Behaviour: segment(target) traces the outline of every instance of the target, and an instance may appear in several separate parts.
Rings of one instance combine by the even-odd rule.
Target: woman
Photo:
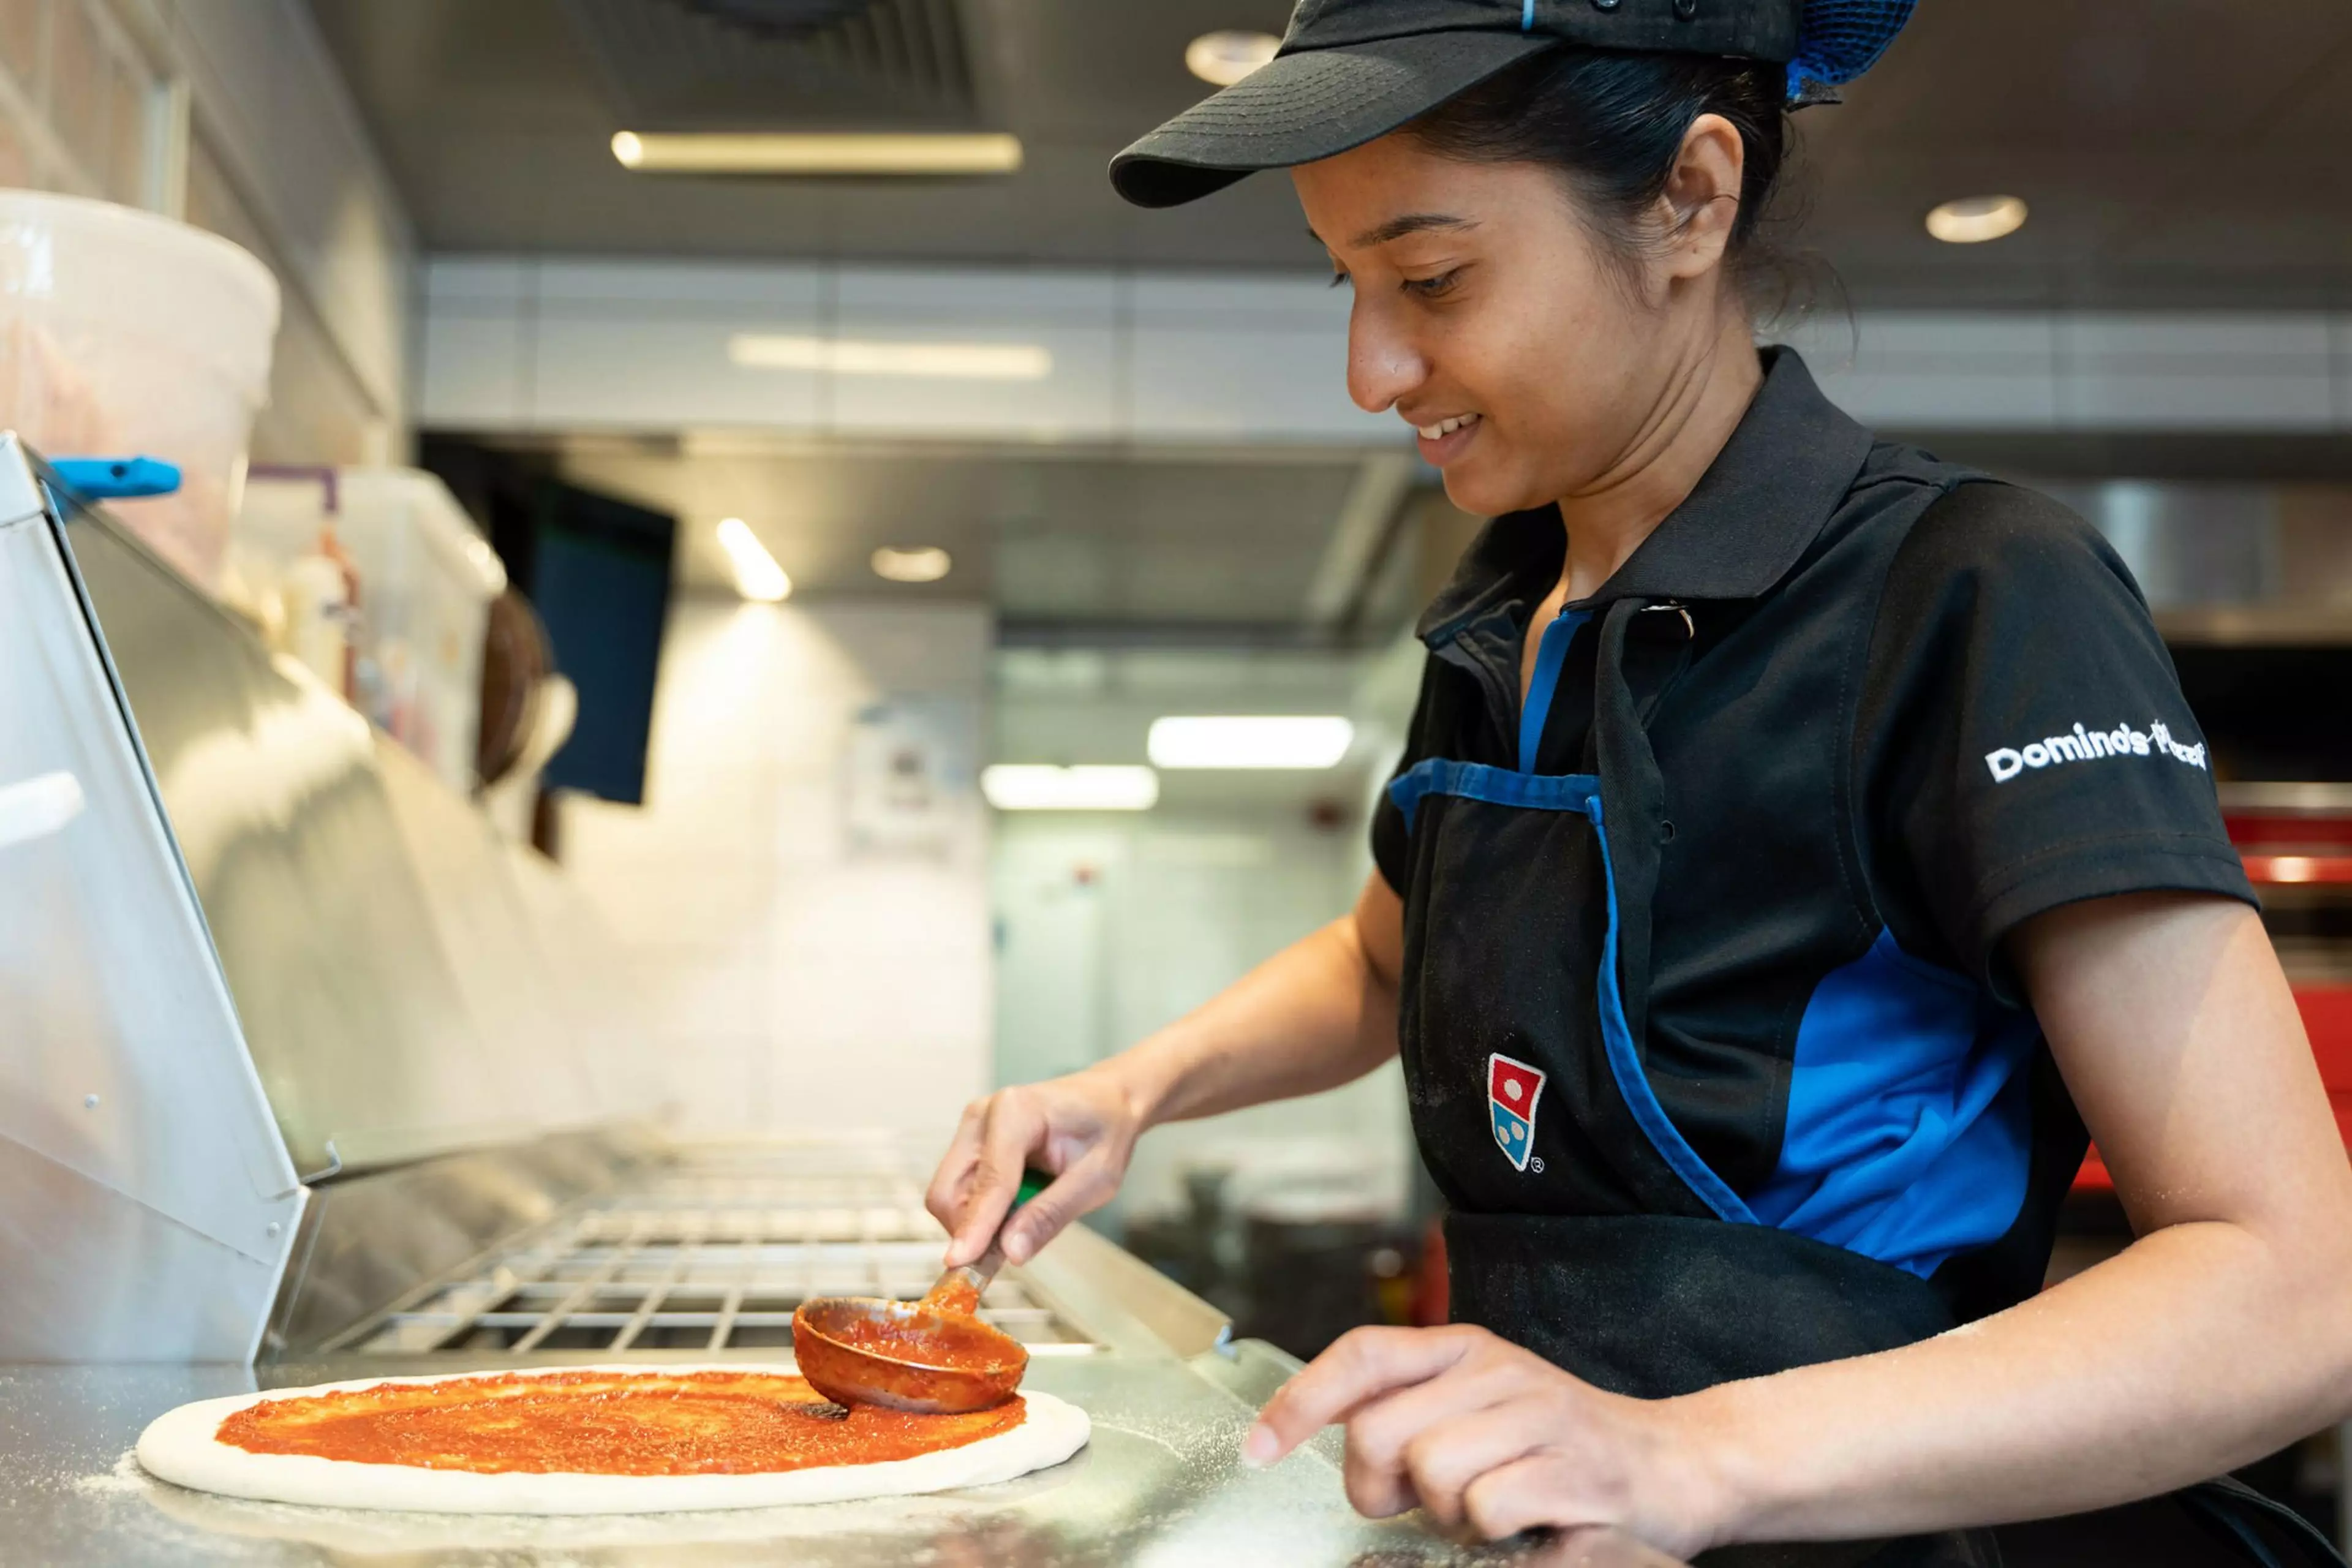
[[[1733,1542],[1873,1541],[1821,1561],[1998,1562],[1983,1526],[2109,1509],[2222,1473],[2352,1412],[2352,1180],[2288,991],[2221,824],[2207,758],[2143,601],[2096,533],[2047,500],[1871,437],[1822,399],[1794,354],[1753,348],[1754,230],[1781,160],[1788,82],[1808,101],[1869,62],[1900,19],[1857,0],[1303,0],[1277,61],[1136,144],[1112,169],[1130,200],[1172,205],[1264,167],[1289,167],[1309,225],[1354,292],[1347,375],[1358,404],[1402,416],[1458,505],[1496,518],[1420,625],[1430,655],[1407,755],[1373,824],[1377,864],[1351,914],[1283,952],[1200,1011],[1106,1063],[973,1105],[929,1194],[959,1262],[987,1245],[1026,1158],[1059,1178],[1005,1228],[1015,1261],[1111,1194],[1147,1127],[1336,1086],[1401,1050],[1420,1149],[1445,1198],[1455,1327],[1352,1332],[1269,1403],[1244,1452],[1270,1464],[1328,1422],[1347,1425],[1349,1496],[1370,1515],[1415,1506],[1486,1533],[1610,1527],[1678,1555]],[[2001,1537],[2011,1561],[2212,1561],[2244,1503],[2205,1489],[2180,1502]],[[2139,1237],[2115,1259],[2040,1292],[2059,1205],[2089,1123]]]

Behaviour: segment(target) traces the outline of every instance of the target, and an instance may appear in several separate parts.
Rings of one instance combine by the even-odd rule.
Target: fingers
[[[1529,1457],[1559,1435],[1563,1412],[1556,1405],[1518,1398],[1426,1426],[1405,1442],[1395,1460],[1396,1469],[1433,1517],[1449,1527],[1465,1521],[1465,1493],[1481,1477]]]
[[[952,1233],[962,1206],[964,1190],[978,1159],[982,1127],[984,1121],[988,1101],[984,1099],[970,1102],[963,1111],[949,1147],[941,1158],[925,1194],[925,1208]]]
[[[1351,1447],[1347,1452],[1342,1468],[1343,1491],[1353,1510],[1368,1519],[1387,1519],[1422,1505],[1411,1476],[1401,1469],[1367,1465]]]
[[[1460,1495],[1461,1514],[1481,1534],[1493,1541],[1543,1523],[1556,1522],[1563,1494],[1573,1495],[1578,1482],[1565,1459],[1555,1454],[1537,1453],[1516,1459],[1477,1476]],[[1635,1556],[1623,1560],[1636,1563],[1673,1560]],[[1603,1557],[1598,1561],[1615,1562],[1616,1558]]]
[[[970,1104],[926,1194],[925,1205],[951,1233],[943,1261],[950,1268],[975,1261],[1002,1236],[1009,1261],[1024,1262],[1078,1215],[1101,1206],[1115,1195],[1138,1130],[1118,1094],[1081,1076],[1003,1090]],[[1057,1173],[1057,1177],[1011,1222],[1007,1219],[1027,1166]]]
[[[1349,1500],[1367,1517],[1382,1517],[1419,1504],[1449,1527],[1461,1521],[1460,1492],[1480,1471],[1526,1453],[1544,1440],[1544,1424],[1514,1409],[1528,1387],[1525,1369],[1476,1352],[1440,1376],[1361,1405],[1349,1418],[1343,1474]]]
[[[973,1261],[988,1250],[1017,1194],[1021,1176],[1031,1153],[1045,1142],[1047,1127],[1031,1095],[1016,1090],[996,1094],[984,1101],[977,1160],[966,1191],[944,1261],[950,1268]]]
[[[1343,1419],[1368,1400],[1439,1376],[1492,1336],[1478,1329],[1453,1327],[1434,1329],[1361,1328],[1348,1332],[1291,1380],[1268,1402],[1244,1440],[1244,1461],[1261,1466],[1275,1462],[1326,1426]]]
[[[1099,1146],[1090,1151],[1033,1198],[1003,1227],[1002,1240],[1008,1261],[1024,1263],[1065,1227],[1081,1215],[1103,1205],[1116,1191],[1118,1176],[1117,1157],[1108,1149]]]

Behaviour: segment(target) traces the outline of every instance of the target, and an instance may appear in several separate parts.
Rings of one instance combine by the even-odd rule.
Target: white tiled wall
[[[1853,321],[1829,317],[1773,336],[1798,348],[1827,393],[1850,411],[1867,411],[1867,417],[1892,425],[2055,428],[2058,419],[2058,353],[2051,318],[2037,314],[1987,311],[1968,316],[1887,314]]]
[[[1345,395],[1346,337],[1350,297],[1317,279],[1140,273],[1129,280],[1128,336],[1131,346],[1131,419],[1135,429],[1170,439],[1364,441],[1395,438],[1387,416],[1367,416]]]
[[[1868,312],[1853,321],[1832,316],[1769,336],[1798,346],[1831,396],[1866,423],[1907,428],[2116,431],[2150,430],[2315,432],[2352,428],[2352,361],[2340,318],[2317,312]]]
[[[845,1125],[929,1131],[944,1130],[987,1078],[991,988],[984,812],[969,775],[950,800],[951,830],[936,851],[856,848],[846,828],[847,742],[857,711],[884,698],[919,696],[945,714],[962,758],[977,755],[991,624],[983,607],[772,606],[691,597],[673,605],[657,691],[646,806],[568,800],[563,823],[566,870],[616,931],[652,1021],[646,1048],[662,1060],[688,1135],[763,1133]]]
[[[1268,956],[1348,910],[1363,871],[1360,829],[1315,829],[1297,814],[1179,816],[1163,810],[1139,816],[1007,816],[998,825],[994,875],[999,941],[997,1081],[1024,1082],[1073,1070],[1122,1048],[1203,1003]],[[1341,1172],[1391,1208],[1402,1209],[1412,1153],[1394,1064],[1364,1079],[1328,1093],[1155,1130],[1140,1142],[1111,1223],[1126,1215],[1181,1207],[1181,1172],[1198,1162],[1233,1167],[1237,1199],[1262,1184]]]
[[[420,416],[427,426],[488,429],[739,427],[897,436],[1092,441],[1404,443],[1401,423],[1352,406],[1344,384],[1348,297],[1307,277],[1065,268],[935,268],[605,260],[551,262],[445,256],[428,266]],[[1832,397],[1867,423],[1912,429],[2325,431],[2352,426],[2352,316],[2325,313],[1894,312],[1826,317],[1767,335],[1800,345]],[[727,362],[727,339],[739,331],[904,341],[1034,344],[1051,353],[1052,372],[1039,380],[997,383],[745,369]]]
[[[409,378],[410,320],[416,258],[410,221],[309,7],[298,0],[166,0],[154,7],[194,103],[194,135],[232,175],[263,228],[268,260],[290,289],[299,292],[378,413],[395,430],[401,426]]]
[[[2309,315],[2239,313],[2231,315],[2103,316],[2066,320],[2059,334],[2066,420],[2078,426],[2125,429],[2195,426],[2286,430],[2327,429],[2333,425],[2335,365],[2327,323]]]
[[[1123,273],[1099,269],[757,266],[611,260],[546,263],[506,258],[440,257],[427,269],[419,420],[431,427],[485,429],[740,427],[868,435],[1062,440],[1299,440],[1403,443],[1405,431],[1391,416],[1365,415],[1349,401],[1343,379],[1346,298],[1310,279]],[[859,341],[1026,344],[1045,350],[1052,367],[1041,379],[996,382],[743,368],[728,362],[728,340],[737,333],[808,335]]]
[[[1424,650],[1404,635],[1372,656],[1130,653],[1118,656],[1003,652],[997,657],[992,753],[1002,760],[1142,761],[1149,721],[1162,712],[1347,712],[1359,736],[1349,762],[1328,774],[1164,774],[1160,805],[1145,816],[1009,814],[997,819],[992,871],[997,952],[995,1081],[1005,1085],[1065,1074],[1115,1053],[1203,1003],[1280,949],[1348,910],[1371,866],[1363,820],[1391,769],[1418,691]],[[1122,1195],[1107,1218],[1181,1207],[1183,1170],[1197,1163],[1230,1167],[1232,1200],[1302,1181],[1325,1185],[1334,1177],[1401,1212],[1416,1160],[1394,1064],[1331,1092],[1155,1130],[1139,1145]],[[1341,824],[1318,826],[1318,806],[1341,805]]]

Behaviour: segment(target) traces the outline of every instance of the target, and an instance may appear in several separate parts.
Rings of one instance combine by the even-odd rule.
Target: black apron
[[[1621,599],[1599,607],[1592,716],[1579,774],[1537,774],[1532,765],[1570,639],[1593,611],[1572,609],[1544,629],[1521,726],[1521,770],[1433,758],[1415,764],[1390,786],[1412,832],[1399,1037],[1417,1141],[1452,1205],[1446,1233],[1454,1321],[1480,1324],[1607,1391],[1650,1399],[1918,1342],[1956,1326],[1952,1308],[1927,1280],[1874,1258],[1765,1225],[1696,1154],[1661,1108],[1643,1068],[1653,889],[1670,824],[1644,720],[1688,658],[1694,622],[1683,605]],[[2107,1560],[2129,1539],[2194,1548],[2181,1563],[2342,1562],[2301,1518],[2231,1481],[2052,1526],[1970,1531],[1897,1541],[1726,1549],[1705,1562],[1811,1567],[1933,1568]],[[1548,1213],[1525,1212],[1527,1173],[1539,1173]]]

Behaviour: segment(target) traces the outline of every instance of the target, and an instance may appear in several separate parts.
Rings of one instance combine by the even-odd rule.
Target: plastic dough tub
[[[206,588],[216,588],[237,503],[255,416],[266,400],[280,297],[276,280],[261,261],[231,242],[183,223],[110,203],[44,193],[0,190],[0,428],[14,428],[46,457],[152,455],[180,466],[184,488],[174,496],[112,504],[157,552]]]

